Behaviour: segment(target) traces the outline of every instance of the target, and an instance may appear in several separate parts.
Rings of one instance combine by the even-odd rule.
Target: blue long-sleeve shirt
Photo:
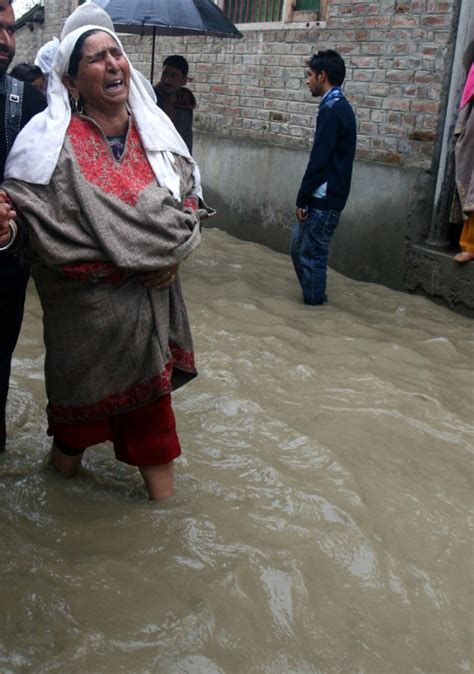
[[[335,210],[342,211],[349,195],[353,164],[356,146],[356,125],[355,116],[351,106],[342,94],[338,97],[327,100],[322,99],[318,114],[313,145],[306,170],[298,193],[296,203],[297,207],[304,208],[311,206],[323,210]]]

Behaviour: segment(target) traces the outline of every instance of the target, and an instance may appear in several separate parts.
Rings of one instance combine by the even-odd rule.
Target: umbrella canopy
[[[242,38],[241,34],[232,22],[212,0],[110,0],[106,3],[102,0],[101,4],[105,10],[111,16],[116,31],[143,35],[204,35],[219,37]]]
[[[116,32],[143,35],[153,35],[153,41],[150,79],[153,83],[155,52],[155,41],[156,35],[166,35],[170,36],[203,35],[225,38],[243,38],[241,34],[232,22],[212,0],[94,0],[111,16]]]

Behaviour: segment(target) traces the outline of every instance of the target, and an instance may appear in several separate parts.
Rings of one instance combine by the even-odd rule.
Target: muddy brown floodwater
[[[184,453],[176,465],[176,496],[164,504],[148,504],[138,472],[115,461],[111,447],[100,446],[85,453],[88,473],[67,482],[47,468],[41,312],[34,290],[30,287],[23,330],[15,356],[8,415],[9,447],[0,461],[1,610],[0,667],[1,673],[124,674],[449,674],[473,672],[472,424],[472,321],[422,298],[350,280],[332,271],[329,276],[330,304],[322,308],[302,305],[289,258],[255,244],[240,241],[216,230],[206,230],[202,247],[183,267],[183,279],[194,335],[200,377],[173,396]]]

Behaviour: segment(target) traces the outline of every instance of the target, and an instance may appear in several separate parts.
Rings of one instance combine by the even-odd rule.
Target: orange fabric
[[[470,215],[468,219],[464,221],[464,224],[460,239],[460,246],[463,252],[468,252],[474,254],[474,213],[470,213]]]

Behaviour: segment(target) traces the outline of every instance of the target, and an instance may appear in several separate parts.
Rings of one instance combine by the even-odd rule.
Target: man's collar
[[[320,108],[324,105],[328,104],[332,100],[336,101],[345,96],[339,86],[334,86],[325,93],[320,102],[319,106]]]
[[[322,97],[320,103],[321,104],[335,88],[338,88],[334,86],[327,91],[325,93]]]

